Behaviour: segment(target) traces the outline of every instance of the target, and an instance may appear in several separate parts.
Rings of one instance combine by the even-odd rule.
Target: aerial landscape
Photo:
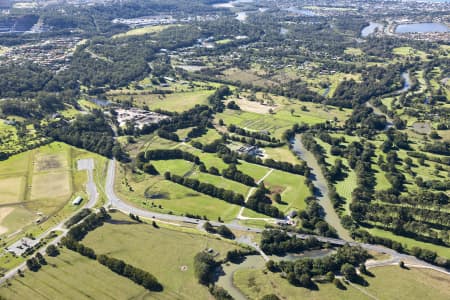
[[[119,0],[0,0],[0,299],[216,299],[220,300],[335,299],[450,299],[450,1],[446,0]]]

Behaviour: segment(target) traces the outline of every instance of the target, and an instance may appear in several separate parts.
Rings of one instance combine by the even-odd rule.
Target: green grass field
[[[369,231],[372,235],[377,236],[388,238],[399,242],[404,245],[409,249],[416,246],[421,248],[430,250],[435,251],[438,255],[443,257],[450,258],[450,248],[444,246],[440,246],[415,240],[414,239],[396,235],[392,232],[376,228],[370,228],[372,229],[363,228]]]
[[[123,37],[136,36],[148,34],[158,33],[166,29],[175,26],[173,25],[157,25],[155,26],[148,26],[140,28],[133,29],[128,31],[127,32],[118,34],[113,36],[113,38],[119,38]]]
[[[221,137],[217,131],[213,129],[209,129],[206,134],[205,134],[200,137],[192,139],[194,141],[196,141],[202,143],[203,145],[211,143],[216,140],[220,138],[222,138]]]
[[[289,162],[295,164],[301,163],[298,157],[289,150],[288,146],[283,146],[281,147],[274,148],[270,147],[263,148],[265,153],[268,157],[278,161]]]
[[[189,213],[201,216],[206,216],[212,220],[217,220],[219,216],[226,221],[230,221],[235,218],[239,210],[239,206],[230,204],[226,202],[194,191],[190,189],[172,182],[163,179],[162,176],[156,176],[133,174],[129,171],[124,172],[127,169],[118,168],[116,183],[115,189],[120,197],[146,209],[159,212],[181,215]],[[129,186],[125,183],[125,177],[128,182]]]
[[[216,238],[191,232],[185,232],[163,227],[156,229],[149,225],[130,222],[128,216],[113,214],[114,218],[112,224],[107,224],[87,235],[83,242],[87,246],[93,248],[99,254],[107,254],[150,272],[157,277],[164,287],[164,291],[160,293],[153,293],[150,299],[209,299],[207,288],[199,284],[194,276],[193,261],[195,254],[205,249],[211,248],[218,253],[217,259],[223,258],[229,250],[237,248],[236,244]]]
[[[147,105],[151,110],[159,109],[176,112],[182,112],[188,110],[192,108],[198,104],[207,104],[207,97],[215,91],[212,90],[197,90],[193,91],[175,91],[174,93],[165,95],[153,94],[141,94],[133,95],[134,104],[137,106],[142,106]],[[110,98],[115,101],[120,100],[129,100],[131,96],[125,94],[115,93],[110,95]]]
[[[274,170],[264,181],[266,187],[270,189],[272,193],[276,192],[281,194],[282,201],[287,204],[282,204],[272,203],[282,211],[286,213],[292,210],[304,210],[306,206],[305,199],[312,194],[311,193],[305,184],[305,176],[297,175],[277,170]]]
[[[279,274],[275,273],[270,273],[264,274],[262,270],[254,269],[246,269],[235,272],[233,280],[235,285],[250,299],[259,299],[267,294],[275,294],[282,299],[313,299],[317,300],[334,299],[356,300],[365,299],[396,299],[400,300],[427,299],[448,299],[450,296],[450,280],[448,276],[431,270],[417,269],[413,268],[409,270],[402,269],[396,266],[389,266],[370,269],[374,277],[363,276],[370,284],[366,287],[360,285],[352,286],[345,284],[346,290],[340,290],[330,283],[322,284],[318,284],[318,290],[310,290],[303,288],[290,285],[286,279],[281,278]]]

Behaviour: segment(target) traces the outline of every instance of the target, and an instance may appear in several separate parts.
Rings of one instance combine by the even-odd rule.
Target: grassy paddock
[[[183,232],[169,228],[163,227],[156,229],[150,225],[133,223],[127,216],[119,214],[113,214],[113,221],[90,233],[83,241],[85,245],[94,249],[99,254],[107,254],[148,271],[155,275],[164,287],[164,292],[151,294],[151,299],[209,299],[207,288],[199,284],[194,276],[193,259],[195,254],[205,249],[211,248],[218,253],[217,259],[223,258],[229,250],[235,249],[237,246],[232,243],[214,237],[188,232]]]
[[[182,112],[188,110],[192,108],[198,104],[207,104],[207,97],[214,92],[211,90],[197,90],[195,91],[174,92],[173,94],[162,95],[156,94],[140,94],[132,96],[134,100],[134,104],[138,106],[142,106],[147,105],[151,110],[159,109],[176,112]],[[119,100],[129,100],[131,96],[123,94],[111,94],[110,96],[112,100],[116,101]]]

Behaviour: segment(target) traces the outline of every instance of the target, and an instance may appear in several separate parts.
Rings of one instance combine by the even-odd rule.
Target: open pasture
[[[93,248],[99,254],[106,254],[123,260],[150,272],[155,275],[164,287],[164,291],[160,293],[152,293],[150,298],[155,299],[210,299],[207,287],[200,285],[195,277],[193,263],[195,254],[209,248],[213,249],[217,259],[225,258],[227,251],[238,248],[234,243],[199,233],[177,230],[171,226],[167,227],[162,224],[160,228],[155,228],[150,225],[131,222],[128,216],[113,214],[113,220],[87,235],[83,242],[87,246]]]

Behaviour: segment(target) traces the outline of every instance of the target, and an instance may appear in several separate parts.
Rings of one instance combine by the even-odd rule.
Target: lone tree
[[[230,239],[234,239],[235,237],[235,236],[231,230],[227,227],[224,225],[222,225],[217,228],[217,233],[221,235],[223,237]]]
[[[53,245],[49,245],[46,249],[46,254],[49,256],[54,257],[58,255],[59,255],[59,251],[57,247],[56,246],[52,244]]]
[[[345,263],[341,268],[341,272],[345,277],[347,280],[351,281],[355,279],[357,274],[356,275],[356,271],[354,267],[354,266],[348,263]]]
[[[39,251],[36,255],[36,257],[40,265],[46,265],[47,263],[44,257],[43,256]]]
[[[274,196],[274,201],[277,203],[281,203],[282,201],[281,195],[278,193],[277,192]]]

